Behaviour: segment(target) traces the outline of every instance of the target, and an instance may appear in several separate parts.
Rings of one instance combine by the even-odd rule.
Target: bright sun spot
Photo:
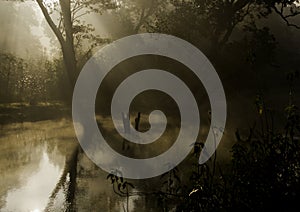
[[[300,5],[300,1],[295,1],[294,3],[298,8]]]

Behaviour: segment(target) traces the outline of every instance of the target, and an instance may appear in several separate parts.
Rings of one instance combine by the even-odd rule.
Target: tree
[[[91,53],[93,48],[98,45],[102,44],[108,40],[106,39],[101,39],[100,36],[93,35],[92,32],[95,30],[91,24],[86,24],[82,19],[82,17],[92,12],[99,13],[101,14],[105,9],[112,9],[116,6],[114,2],[110,0],[62,0],[51,2],[43,0],[36,0],[36,1],[52,31],[53,31],[61,47],[65,68],[72,87],[73,88],[76,82],[77,77],[79,73],[80,67]],[[89,46],[85,52],[80,54],[83,40],[89,40],[90,42]],[[54,21],[55,12],[58,17],[58,21]]]
[[[215,52],[219,49],[224,47],[229,40],[233,32],[237,27],[238,25],[243,26],[255,25],[258,19],[267,17],[273,12],[279,15],[286,24],[296,28],[300,28],[294,21],[295,17],[300,14],[299,0],[219,0],[192,0],[188,1],[182,0],[170,0],[174,8],[168,15],[161,13],[155,26],[152,26],[153,30],[170,33],[173,32],[186,36],[193,36],[193,38],[201,37],[207,39],[210,44],[211,51]]]
[[[147,26],[148,22],[153,21],[158,14],[166,9],[166,6],[168,1],[162,0],[119,0],[118,3],[120,7],[119,8],[116,12],[115,14],[124,25],[127,26],[128,34],[136,34],[140,32],[143,28],[143,27]]]

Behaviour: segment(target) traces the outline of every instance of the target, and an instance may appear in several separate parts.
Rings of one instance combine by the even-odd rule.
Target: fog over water
[[[73,25],[68,28],[56,10],[49,13],[63,39],[59,41],[58,37],[50,27],[36,1],[0,1],[0,211],[63,211],[71,208],[78,211],[139,211],[175,211],[177,204],[194,204],[203,201],[201,207],[229,204],[242,204],[252,197],[251,189],[260,189],[265,181],[257,186],[244,182],[246,186],[240,189],[237,197],[226,197],[227,187],[237,175],[233,170],[231,162],[233,154],[233,145],[239,140],[249,148],[248,139],[259,139],[265,135],[269,136],[266,141],[279,137],[278,143],[285,139],[299,140],[299,132],[295,130],[295,138],[285,133],[287,119],[297,122],[299,118],[292,119],[289,110],[295,109],[291,105],[300,105],[300,85],[299,80],[300,62],[300,29],[288,27],[282,18],[274,12],[266,17],[247,19],[236,25],[222,48],[214,45],[219,39],[211,39],[208,25],[217,29],[212,31],[221,36],[224,32],[226,18],[216,25],[213,18],[207,20],[209,25],[197,16],[206,17],[197,5],[197,0],[191,9],[186,5],[170,5],[174,1],[148,0],[113,1],[117,6],[106,5],[106,9],[90,11],[83,6],[78,18],[72,16]],[[80,146],[73,127],[79,125],[77,133],[80,137],[88,133],[81,123],[72,123],[72,105],[73,89],[79,74],[83,67],[96,51],[115,40],[131,34],[153,32],[170,34],[177,36],[193,44],[205,54],[216,70],[224,87],[227,104],[227,120],[222,139],[215,155],[203,166],[198,166],[198,149],[206,141],[211,121],[212,113],[207,92],[199,79],[182,63],[166,57],[154,55],[145,55],[128,58],[115,66],[105,77],[99,88],[95,102],[95,117],[99,130],[111,148],[125,156],[137,159],[151,158],[164,153],[171,147],[179,135],[181,116],[178,106],[172,97],[158,90],[147,90],[135,96],[130,104],[128,122],[139,131],[135,134],[137,142],[133,143],[120,135],[113,123],[111,102],[118,86],[129,76],[143,70],[157,69],[168,71],[184,82],[196,101],[200,116],[200,127],[198,136],[191,147],[191,152],[178,167],[179,171],[173,170],[165,175],[145,180],[129,180],[121,178],[114,178],[94,164]],[[152,117],[155,123],[153,133],[146,139],[159,138],[146,144],[139,144],[139,134],[150,130],[149,115],[153,110],[161,110],[167,119],[157,115]],[[288,172],[286,180],[281,178],[289,168],[274,174],[274,179],[281,182],[278,195],[290,192],[280,188],[289,185],[289,179],[298,179],[299,175]],[[253,162],[253,167],[240,166],[254,172],[263,162],[275,160],[268,158],[258,165],[256,155],[247,162]],[[96,151],[94,154],[108,163],[115,160],[114,156]],[[116,124],[119,131],[125,132],[124,117],[118,114]],[[142,86],[144,82],[134,78],[129,85],[120,88],[129,89],[136,86]],[[274,158],[286,152],[276,146],[272,149]],[[50,9],[53,5],[60,4],[58,0],[44,0]],[[291,16],[294,24],[300,25],[300,11],[298,16]],[[176,84],[168,87],[176,94],[181,95]],[[258,190],[259,198],[254,197],[253,202],[268,195]],[[258,133],[253,137],[247,137],[254,126]],[[196,172],[204,174],[193,182],[192,176]],[[68,46],[68,32],[72,34],[73,44]],[[161,2],[158,6],[153,9],[150,2]],[[290,163],[296,171],[299,170],[299,164]],[[238,179],[237,187],[233,186],[228,189],[239,188],[242,179]],[[225,187],[224,198],[217,192]],[[145,168],[150,169],[162,164],[151,164]],[[199,211],[196,205],[193,210],[189,208],[185,211]],[[72,6],[81,5],[72,0]],[[193,128],[190,123],[186,123],[188,129]],[[116,103],[116,112],[121,104]],[[279,159],[290,159],[287,155]],[[93,135],[88,134],[88,138],[94,139]],[[269,154],[267,150],[260,156]],[[272,198],[271,204],[278,201]],[[180,190],[174,191],[179,184]]]

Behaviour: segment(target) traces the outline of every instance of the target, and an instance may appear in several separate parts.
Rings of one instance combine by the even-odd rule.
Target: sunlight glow
[[[46,4],[58,2],[60,0],[44,0],[42,1]]]
[[[294,3],[298,8],[300,5],[300,1],[296,0],[298,1],[294,1]]]

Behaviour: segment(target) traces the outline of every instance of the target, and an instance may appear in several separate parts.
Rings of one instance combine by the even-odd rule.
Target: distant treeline
[[[26,59],[20,58],[8,53],[0,52],[0,103],[19,102],[28,102],[32,104],[42,101],[62,100],[64,99],[69,86],[65,79],[62,63],[59,59],[52,59],[40,57],[41,58],[32,58]]]

